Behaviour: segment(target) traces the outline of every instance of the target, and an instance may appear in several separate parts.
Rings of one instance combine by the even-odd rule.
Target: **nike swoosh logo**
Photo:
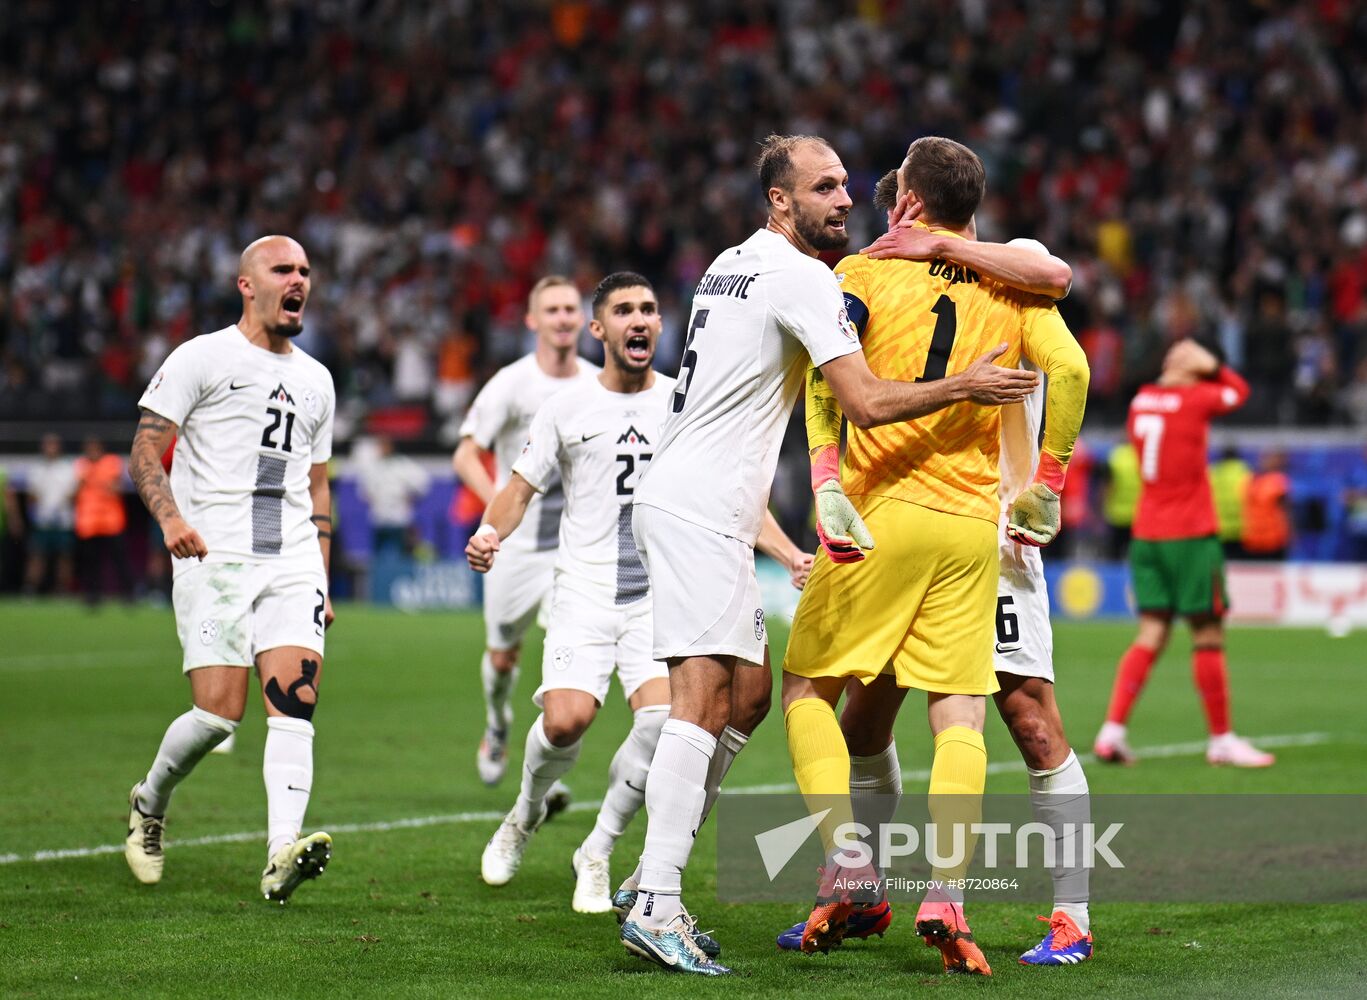
[[[597,432],[593,434],[584,434],[581,441],[586,442],[601,435],[607,432]]]
[[[291,785],[287,785],[287,789],[300,792],[308,793],[310,792],[310,788],[301,788]]]
[[[628,788],[639,793],[644,793],[645,789],[643,788],[639,788],[631,783],[628,779],[624,779],[624,782]]]
[[[671,952],[663,951],[657,946],[653,935],[643,929],[640,935],[639,940],[657,957],[659,961],[671,967],[677,965],[678,960],[678,956]]]
[[[995,646],[997,654],[1007,654],[1019,651],[1022,647],[1018,645],[1016,646],[1004,646],[999,643]]]
[[[245,388],[250,387],[251,383],[246,383],[242,385],[238,385],[234,382],[230,380],[230,390],[237,390]]]

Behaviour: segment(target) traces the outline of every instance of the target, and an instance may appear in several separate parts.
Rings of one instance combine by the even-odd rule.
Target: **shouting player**
[[[263,767],[268,813],[268,862],[259,884],[265,898],[283,903],[302,881],[320,875],[331,854],[331,837],[321,832],[299,838],[312,784],[314,726],[326,628],[333,619],[327,579],[331,526],[327,463],[331,455],[335,393],[329,371],[296,346],[311,285],[309,261],[302,247],[287,236],[268,236],[251,243],[242,254],[237,282],[244,312],[235,326],[189,340],[169,355],[140,400],[142,415],[132,446],[130,473],[140,496],[159,526],[174,561],[173,605],[194,707],[170,724],[147,776],[132,787],[125,856],[137,880],[150,884],[162,879],[164,818],[174,789],[210,750],[233,733],[244,714],[252,666],[260,678],[268,724]],[[160,459],[176,434],[173,470],[169,480]]]
[[[757,167],[768,214],[767,226],[716,258],[697,287],[680,372],[654,459],[637,489],[633,522],[654,602],[654,656],[669,663],[672,705],[652,763],[646,796],[648,824],[636,895],[620,931],[628,950],[673,971],[717,976],[731,971],[703,953],[681,898],[682,876],[706,802],[712,761],[732,713],[735,673],[755,670],[765,662],[766,634],[753,558],[785,427],[809,361],[820,367],[852,422],[861,427],[906,420],[966,399],[993,406],[1026,398],[1039,381],[1035,374],[992,365],[999,348],[953,376],[922,383],[882,380],[869,372],[835,278],[815,255],[847,244],[845,221],[851,205],[844,166],[826,140],[809,136],[772,136],[765,141]]]
[[[453,456],[453,466],[462,483],[488,505],[497,489],[509,481],[512,466],[522,449],[533,417],[545,400],[574,385],[592,383],[599,369],[576,354],[578,339],[584,323],[581,296],[569,278],[553,275],[540,279],[530,292],[525,323],[536,336],[535,351],[495,373],[477,396],[461,428],[462,439]],[[531,529],[517,534],[504,549],[503,557],[485,578],[483,603],[487,648],[481,662],[481,677],[486,707],[486,727],[476,755],[480,779],[490,786],[500,783],[507,769],[507,740],[511,725],[510,694],[516,684],[521,641],[549,593],[552,583],[560,517],[565,502],[557,472],[541,492],[533,494],[524,517]],[[497,481],[491,479],[485,463],[491,448],[497,464]]]
[[[1227,609],[1223,556],[1207,471],[1208,431],[1211,419],[1240,408],[1250,395],[1247,383],[1209,350],[1191,339],[1182,339],[1168,350],[1158,382],[1143,386],[1131,403],[1126,431],[1140,458],[1141,489],[1129,555],[1134,596],[1140,612],[1138,636],[1120,660],[1107,716],[1093,747],[1098,760],[1131,765],[1136,758],[1127,741],[1127,722],[1153,664],[1167,644],[1174,615],[1186,618],[1192,630],[1194,679],[1204,707],[1209,733],[1207,760],[1212,764],[1255,768],[1273,765],[1275,756],[1258,750],[1232,731],[1224,647],[1223,617]]]
[[[1060,832],[1056,836],[1081,837],[1081,824],[1091,816],[1086,775],[1067,741],[1054,693],[1053,643],[1042,560],[1037,546],[1016,544],[1005,535],[1008,503],[1029,485],[1039,461],[1039,436],[1045,394],[1042,386],[1022,404],[1001,409],[999,561],[994,668],[1000,688],[993,697],[1028,769],[1031,801],[1036,820]],[[970,258],[1012,275],[1007,282],[1060,299],[1067,293],[1071,271],[1034,240],[1010,241],[1018,256],[1008,257],[994,245],[935,233],[931,228],[901,226],[894,208],[901,168],[880,179],[874,205],[889,210],[889,232],[864,253],[877,259],[893,255],[932,260],[939,253],[958,264]],[[867,686],[850,681],[840,726],[851,755],[850,789],[856,814],[862,801],[880,805],[883,818],[889,817],[902,793],[900,765],[892,728],[905,693],[886,673]],[[1092,956],[1088,908],[1088,871],[1084,866],[1059,864],[1053,871],[1054,902],[1045,939],[1020,957],[1024,964],[1071,965]],[[837,414],[819,396],[820,382],[809,385],[809,442],[815,464],[830,468],[831,449],[838,446]],[[892,920],[891,906],[883,899],[851,911],[845,937],[881,935]],[[844,524],[834,523],[822,534],[839,536],[826,550],[835,561],[858,561],[862,556]],[[779,948],[800,950],[807,923],[803,920],[778,937]],[[1081,857],[1078,848],[1060,844],[1058,858]],[[1020,251],[1037,257],[1033,272]],[[851,301],[848,305],[856,313],[867,304]]]
[[[833,710],[850,678],[859,679],[848,710],[855,734],[874,729],[860,755],[875,756],[890,744],[893,719],[908,687],[925,690],[935,751],[930,784],[932,820],[939,826],[973,820],[986,780],[985,695],[999,691],[992,660],[992,624],[998,607],[1000,484],[998,464],[1005,418],[1001,410],[958,404],[903,425],[851,429],[843,470],[839,469],[840,410],[814,371],[808,418],[818,512],[828,558],[819,557],[794,619],[784,666],[783,702],[798,788],[806,795],[836,797],[821,830],[833,855],[833,830],[850,818],[851,753]],[[1009,344],[1003,362],[1015,366],[1024,354],[1049,376],[1047,435],[1037,468],[1029,459],[1028,427],[1017,431],[1027,457],[1002,535],[1024,544],[1046,545],[1058,531],[1059,497],[1083,413],[1088,376],[1085,356],[1049,301],[983,279],[974,269],[946,261],[873,260],[861,255],[842,259],[835,271],[873,371],[884,376],[940,380],[1004,336]],[[899,195],[940,238],[971,241],[986,178],[976,153],[951,140],[931,136],[913,142],[899,171]],[[930,893],[917,914],[917,932],[941,952],[946,971],[991,974],[964,917],[961,892],[950,889]],[[800,940],[803,951],[823,949],[840,941],[855,903],[835,887],[841,868],[831,862]],[[1029,700],[1023,678],[1003,703],[1047,698],[1041,682]],[[936,870],[933,878],[950,884],[964,877],[967,864]],[[858,564],[874,537],[882,544],[868,563]]]

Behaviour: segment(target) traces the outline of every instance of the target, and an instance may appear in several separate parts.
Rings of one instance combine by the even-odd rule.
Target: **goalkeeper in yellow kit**
[[[961,402],[914,421],[866,429],[851,426],[843,469],[837,465],[841,410],[814,371],[809,378],[808,429],[823,548],[795,616],[784,665],[783,698],[786,731],[799,789],[834,806],[820,827],[830,853],[834,829],[849,818],[850,755],[833,709],[850,677],[866,685],[887,672],[898,687],[925,689],[936,752],[931,775],[931,814],[936,825],[974,820],[986,777],[985,696],[997,690],[992,658],[998,566],[1000,410]],[[1005,346],[998,363],[1014,368],[1024,355],[1049,377],[1045,437],[1035,479],[1012,503],[1007,534],[1022,544],[1047,544],[1057,534],[1063,482],[1083,413],[1088,375],[1085,357],[1050,301],[997,283],[963,265],[944,261],[876,260],[856,255],[838,263],[836,273],[871,369],[884,378],[930,380],[958,372],[986,351]],[[940,234],[971,240],[985,181],[981,161],[970,149],[946,139],[931,137],[913,143],[898,173],[899,196],[920,206],[920,222]],[[961,892],[932,892],[917,914],[918,933],[942,952],[946,969],[991,974],[964,920]],[[833,888],[839,866],[828,864],[817,904],[803,934],[804,951],[838,943],[853,905],[848,895]],[[967,863],[933,873],[949,885],[966,872]]]

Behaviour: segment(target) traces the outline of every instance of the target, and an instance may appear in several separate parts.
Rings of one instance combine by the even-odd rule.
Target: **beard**
[[[277,336],[281,336],[293,339],[302,333],[303,325],[301,320],[298,324],[286,323],[278,324],[270,331]]]
[[[795,204],[793,220],[797,234],[809,245],[819,251],[844,249],[849,241],[848,231],[834,232],[826,228],[827,216],[818,219],[814,216],[806,214],[799,205]]]

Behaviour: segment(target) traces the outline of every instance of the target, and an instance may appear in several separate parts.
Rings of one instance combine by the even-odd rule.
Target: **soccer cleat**
[[[1084,934],[1072,918],[1062,911],[1055,911],[1051,917],[1040,916],[1036,919],[1049,923],[1049,929],[1042,941],[1019,957],[1020,964],[1045,966],[1074,965],[1090,958],[1094,952],[1091,933]]]
[[[612,895],[612,909],[619,924],[623,924],[634,907],[638,894],[638,890],[621,887]],[[693,939],[703,953],[713,960],[719,958],[721,951],[720,943],[708,933],[700,931],[695,928],[693,932]],[[803,925],[799,925],[799,932]]]
[[[487,727],[477,752],[477,767],[480,778],[484,784],[492,787],[500,783],[506,773],[508,766],[507,741],[507,730],[497,730]]]
[[[980,948],[975,943],[960,904],[928,901],[922,903],[916,918],[916,933],[923,938],[927,946],[936,948],[940,951],[945,972],[991,976],[991,970]]]
[[[711,976],[728,975],[732,970],[716,962],[703,951],[698,939],[704,935],[697,931],[694,919],[685,912],[675,916],[664,929],[651,929],[630,918],[624,922],[621,929],[621,941],[629,952],[671,971]]]
[[[164,817],[145,814],[137,807],[137,795],[141,782],[134,785],[129,795],[130,810],[124,851],[126,860],[136,879],[142,884],[157,884],[162,878],[164,863],[163,839],[165,824]]]
[[[481,874],[485,883],[492,886],[506,885],[519,870],[528,840],[544,821],[544,808],[542,820],[527,829],[517,822],[514,809],[507,814],[483,851],[481,862]]]
[[[883,901],[878,904],[864,907],[856,907],[847,918],[844,940],[857,939],[865,939],[875,936],[882,937],[892,922],[892,908],[888,902]],[[801,950],[803,936],[807,922],[798,922],[780,934],[777,939],[777,945],[782,950]]]
[[[1108,763],[1129,766],[1136,762],[1137,756],[1128,744],[1126,737],[1122,734],[1109,734],[1104,726],[1102,731],[1098,735],[1094,743],[1093,750],[1094,755],[1098,761]]]
[[[332,842],[330,835],[324,832],[318,832],[280,847],[271,858],[262,875],[260,888],[266,900],[284,904],[302,882],[321,876],[331,856]]]
[[[572,909],[579,913],[606,913],[613,909],[613,901],[609,894],[610,874],[609,860],[584,853],[582,849],[576,849],[572,857],[572,867],[576,880],[572,901]]]
[[[825,953],[841,944],[845,935],[847,920],[854,907],[848,892],[836,891],[835,878],[844,874],[840,868],[833,864],[819,870],[819,879],[817,899],[802,932],[799,949],[808,954],[818,951]]]
[[[572,793],[570,788],[558,778],[550,788],[545,799],[546,814],[543,822],[548,822],[569,807],[572,801]]]
[[[1206,755],[1207,763],[1217,766],[1226,765],[1243,768],[1263,768],[1272,766],[1275,762],[1275,755],[1259,750],[1246,740],[1230,732],[1210,739]]]

